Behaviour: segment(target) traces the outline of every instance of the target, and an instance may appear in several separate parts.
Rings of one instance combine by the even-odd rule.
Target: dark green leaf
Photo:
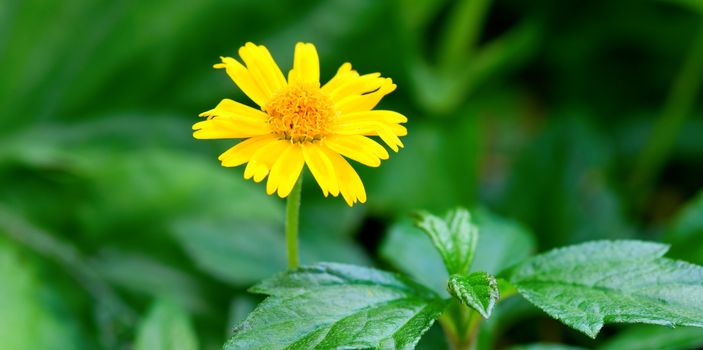
[[[235,334],[226,345],[224,349],[314,349],[359,348],[412,349],[424,332],[430,327],[446,306],[446,302],[426,288],[404,278],[387,272],[344,264],[322,263],[281,273],[252,288],[253,292],[271,295],[235,330]]]
[[[667,2],[677,4],[690,9],[691,10],[703,13],[703,1],[701,0],[662,0],[663,2]]]
[[[672,244],[671,255],[675,257],[685,259],[699,264],[703,264],[703,191],[697,197],[692,200],[679,212],[665,236],[666,241]]]
[[[485,318],[490,317],[492,310],[500,296],[498,288],[498,284],[495,278],[487,273],[483,272],[474,272],[467,276],[459,275],[453,275],[449,278],[448,287],[449,292],[464,304],[476,310]]]
[[[703,329],[690,327],[683,327],[672,329],[648,325],[638,325],[621,332],[597,348],[599,350],[617,350],[626,349],[649,350],[676,350],[699,349],[703,347]]]
[[[199,348],[197,338],[186,313],[175,304],[164,300],[160,300],[154,304],[146,318],[140,326],[135,343],[134,350],[196,350]]]
[[[593,126],[588,114],[575,110],[568,110],[544,129],[521,153],[514,161],[502,200],[504,212],[538,232],[541,245],[549,248],[597,239],[618,239],[629,238],[632,233],[624,216],[620,199],[607,180],[608,166],[612,160],[612,147],[604,136]],[[539,198],[539,205],[535,204],[535,198]]]
[[[605,323],[646,323],[673,326],[686,325],[703,327],[703,267],[662,257],[668,249],[667,245],[637,241],[597,241],[554,250],[535,257],[513,269],[509,274],[508,279],[524,297],[553,317],[594,338]]]
[[[413,121],[412,132],[402,139],[406,146],[403,151],[383,163],[384,171],[362,170],[362,177],[369,192],[369,211],[388,212],[398,215],[405,215],[420,208],[433,212],[446,210],[454,205],[472,200],[475,190],[470,184],[476,182],[479,145],[475,118],[462,118],[453,121],[451,129],[424,121],[419,118]],[[449,149],[461,149],[462,152],[445,152]],[[447,137],[447,130],[451,130],[452,136]],[[455,183],[467,184],[460,186],[454,186]],[[473,111],[466,113],[477,113]]]
[[[417,225],[426,232],[429,236],[442,257],[446,268],[449,274],[462,274],[467,273],[471,264],[478,239],[478,228],[472,223],[470,213],[465,209],[459,208],[449,212],[443,219],[427,213],[421,214]]]

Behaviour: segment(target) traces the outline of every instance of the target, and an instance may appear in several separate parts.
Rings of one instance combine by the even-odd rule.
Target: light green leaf
[[[146,318],[139,327],[134,346],[135,350],[196,350],[199,348],[197,338],[186,313],[175,304],[164,300],[159,300],[153,305]]]
[[[703,329],[691,327],[683,327],[672,329],[648,325],[638,325],[621,332],[596,349],[601,350],[615,350],[626,349],[649,350],[677,350],[698,349],[703,347]]]
[[[500,296],[498,288],[498,284],[495,277],[483,272],[474,272],[467,276],[459,275],[452,275],[449,280],[448,285],[448,289],[451,294],[457,298],[464,304],[476,310],[485,318],[489,318],[496,303]]]
[[[443,219],[427,213],[421,213],[418,222],[418,226],[426,232],[439,252],[443,259],[446,268],[449,274],[463,274],[467,273],[472,262],[474,253],[478,240],[478,228],[472,224],[470,214],[466,209],[458,208],[449,212]]]
[[[508,279],[526,299],[560,321],[592,337],[596,336],[605,323],[646,323],[673,326],[685,325],[703,327],[703,267],[662,257],[668,249],[668,245],[636,241],[596,241],[554,250],[535,257],[515,267],[508,275]]]
[[[379,255],[396,269],[410,276],[415,280],[443,295],[447,296],[446,284],[449,277],[440,254],[434,247],[429,237],[410,220],[403,220],[396,223],[390,228],[381,245]]]
[[[281,273],[252,288],[252,292],[271,295],[235,330],[234,335],[225,346],[226,350],[241,349],[327,349],[350,348],[412,349],[423,334],[446,307],[446,301],[430,290],[400,276],[382,271],[345,264],[322,263]]]
[[[278,226],[243,220],[229,220],[214,222],[203,220],[186,219],[177,223],[173,228],[177,238],[187,253],[198,267],[221,280],[240,286],[248,286],[285,268],[286,264],[285,251],[285,244],[281,236],[281,231]]]
[[[524,260],[534,253],[536,244],[533,234],[526,227],[515,221],[501,217],[485,209],[481,209],[473,211],[476,224],[480,229],[481,235],[476,250],[479,254],[476,254],[472,263],[472,271],[484,271],[493,274],[498,274],[503,270]]]

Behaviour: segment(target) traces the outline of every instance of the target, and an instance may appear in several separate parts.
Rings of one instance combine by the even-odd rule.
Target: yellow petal
[[[348,205],[351,206],[358,201],[365,204],[366,198],[366,193],[362,182],[358,175],[351,165],[341,156],[335,152],[325,147],[321,147],[321,148],[332,162],[338,181],[340,192]]]
[[[273,194],[277,188],[279,197],[284,198],[288,196],[300,174],[304,165],[304,160],[300,144],[293,144],[289,143],[285,150],[281,153],[272,168],[267,183],[266,190],[269,195]]]
[[[326,137],[323,143],[324,145],[334,151],[348,158],[352,159],[368,166],[375,167],[379,166],[382,159],[388,159],[388,153],[383,147],[374,141],[366,137],[357,135],[334,135]]]
[[[217,139],[240,138],[245,138],[269,134],[270,130],[267,124],[260,122],[251,122],[245,119],[239,120],[219,118],[214,118],[193,124],[193,136],[197,139]]]
[[[239,54],[246,66],[252,77],[268,100],[277,91],[281,88],[286,86],[286,81],[280,69],[273,59],[268,50],[263,46],[258,46],[250,42],[239,48]]]
[[[334,129],[334,134],[347,135],[354,135],[377,136],[381,133],[389,131],[397,136],[407,136],[407,129],[403,126],[399,124],[392,124],[370,121],[366,121],[364,122],[358,122],[342,124],[337,124]]]
[[[309,43],[297,43],[295,48],[293,69],[289,72],[288,81],[291,84],[299,84],[301,83],[319,86],[319,59],[317,51],[314,45]]]
[[[224,99],[213,109],[202,113],[198,116],[211,118],[217,117],[233,119],[248,119],[254,121],[266,122],[268,119],[268,115],[262,111],[237,102],[230,99]]]
[[[335,76],[329,81],[321,88],[322,92],[329,95],[331,92],[348,79],[352,77],[358,77],[359,75],[356,71],[352,70],[351,64],[347,62],[341,65]]]
[[[218,158],[224,167],[234,167],[249,162],[254,153],[269,143],[277,140],[276,136],[272,135],[263,135],[265,136],[260,136],[249,138],[240,142],[223,153]]]
[[[374,91],[380,88],[385,83],[385,79],[380,77],[380,73],[371,73],[373,74],[368,74],[357,77],[347,79],[336,88],[329,93],[329,95],[333,102],[337,103],[346,97],[356,95],[360,95]]]
[[[339,123],[344,123],[366,121],[377,121],[385,123],[406,123],[408,118],[397,112],[385,110],[373,110],[375,111],[370,111],[350,113],[345,113],[340,115],[337,119]]]
[[[334,196],[339,195],[339,187],[333,165],[330,160],[316,143],[308,143],[302,145],[303,154],[305,162],[322,190],[324,195],[327,196],[329,192]]]
[[[390,78],[386,78],[382,86],[375,91],[364,94],[347,96],[336,102],[335,107],[340,113],[349,113],[365,111],[369,111],[376,107],[382,98],[395,90],[396,86]]]
[[[259,182],[263,180],[269,172],[283,151],[287,148],[290,143],[283,140],[276,140],[263,145],[251,156],[245,169],[244,178],[247,179],[253,178],[255,182]]]
[[[397,152],[399,147],[404,147],[398,136],[403,136],[407,134],[407,130],[399,124],[407,121],[406,117],[396,112],[378,110],[376,111],[358,112],[354,113],[344,114],[338,117],[333,130],[334,134],[347,135],[355,135],[378,136],[390,147]]]
[[[216,64],[213,66],[216,68],[224,68],[229,76],[234,82],[249,98],[260,106],[264,106],[268,100],[267,96],[265,93],[257,83],[255,79],[246,67],[236,60],[230,57],[221,57],[222,63]]]

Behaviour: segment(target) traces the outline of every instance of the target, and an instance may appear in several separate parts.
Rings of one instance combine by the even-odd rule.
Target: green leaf
[[[177,238],[187,253],[201,270],[205,271],[221,280],[237,286],[249,286],[264,278],[284,269],[286,265],[285,253],[285,243],[281,237],[280,228],[276,225],[266,225],[259,222],[236,220],[229,220],[213,222],[206,220],[185,219],[177,223],[173,228]]]
[[[451,294],[457,298],[464,304],[478,311],[484,318],[489,318],[496,303],[500,296],[498,288],[498,284],[495,277],[483,272],[474,272],[467,276],[457,275],[452,275],[449,280],[448,285],[448,289]]]
[[[0,284],[0,337],[3,349],[10,350],[43,349],[81,349],[79,339],[83,336],[77,333],[78,328],[70,311],[66,307],[63,295],[57,295],[50,284],[37,273],[34,259],[30,259],[26,253],[14,248],[14,246],[5,242],[4,233],[0,231],[0,274],[4,280]]]
[[[136,350],[195,350],[199,348],[197,339],[194,331],[186,313],[175,304],[164,300],[159,300],[153,305],[146,318],[140,326],[137,335],[134,348]]]
[[[285,241],[282,224],[268,224],[252,220],[230,218],[214,220],[187,219],[181,220],[172,226],[177,238],[188,254],[200,268],[221,280],[236,286],[249,286],[286,268]],[[300,253],[302,262],[316,262],[320,260],[333,259],[341,262],[363,264],[368,263],[368,257],[352,242],[342,237],[320,237],[320,235],[306,235],[300,242]]]
[[[252,292],[270,295],[235,331],[234,335],[225,346],[225,349],[310,349],[357,348],[412,349],[423,334],[446,307],[446,301],[439,298],[436,293],[401,276],[377,270],[350,265],[331,263],[322,263],[281,273],[252,288]]]
[[[111,284],[124,290],[137,294],[152,297],[166,297],[189,311],[202,313],[213,310],[211,305],[207,303],[204,289],[199,285],[200,281],[190,274],[175,267],[141,254],[128,253],[124,251],[111,249],[101,252],[100,256],[92,260],[94,268]]]
[[[410,220],[401,220],[393,225],[385,236],[380,248],[379,255],[399,271],[409,275],[415,280],[443,295],[448,297],[446,287],[449,276],[439,253],[434,247],[429,237]]]
[[[674,257],[688,260],[695,263],[703,264],[703,192],[701,192],[682,209],[677,215],[675,219],[665,234],[665,240],[672,245],[670,254]]]
[[[423,231],[408,221],[402,219],[390,228],[381,245],[379,255],[398,270],[411,276],[417,281],[432,288],[443,296],[446,292],[446,283],[449,277],[438,251],[434,249],[431,240]],[[497,274],[506,268],[524,260],[535,250],[535,241],[531,232],[518,223],[501,217],[484,209],[473,211],[476,223],[480,228],[482,233],[478,241],[476,251],[481,252],[475,255],[472,265],[472,270]]]
[[[446,268],[449,274],[465,274],[469,270],[478,240],[478,228],[472,224],[470,214],[466,209],[458,208],[449,212],[443,219],[427,213],[421,213],[417,225],[427,233],[442,257]]]
[[[481,234],[476,250],[480,254],[476,254],[472,263],[472,270],[477,271],[483,271],[493,274],[498,274],[503,270],[527,259],[530,255],[534,253],[536,244],[533,234],[526,227],[515,221],[501,217],[485,209],[480,209],[473,211],[476,224],[480,228]]]
[[[690,327],[682,327],[673,329],[647,325],[638,325],[630,328],[620,333],[596,349],[601,350],[613,350],[626,349],[649,350],[676,350],[699,349],[703,347],[703,329]]]
[[[688,8],[691,10],[703,13],[703,0],[662,0],[663,2],[667,2],[680,5]]]
[[[703,267],[662,257],[668,249],[668,245],[636,241],[596,241],[554,250],[535,257],[515,267],[509,274],[508,279],[526,299],[560,321],[592,337],[596,336],[605,323],[646,323],[673,326],[687,325],[703,327]]]
[[[703,347],[703,329],[690,327],[683,327],[672,329],[648,325],[637,325],[619,333],[614,337],[605,342],[605,343],[596,349],[601,350],[615,350],[626,349],[649,350],[677,350],[698,349]]]
[[[513,162],[502,198],[502,212],[538,232],[541,246],[550,248],[596,239],[624,239],[632,237],[632,230],[624,215],[622,202],[606,177],[608,165],[613,163],[612,151],[615,147],[609,144],[608,140],[592,123],[592,115],[576,109],[566,111],[543,129],[537,137],[523,147]],[[535,198],[539,198],[539,205],[535,205]]]

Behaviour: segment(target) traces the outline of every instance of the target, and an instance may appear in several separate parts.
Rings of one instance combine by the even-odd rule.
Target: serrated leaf
[[[442,295],[446,293],[446,283],[449,277],[439,252],[435,249],[428,235],[408,221],[401,220],[390,228],[381,245],[379,255],[400,271],[411,276],[417,281],[433,289]],[[484,209],[473,211],[472,217],[480,228],[481,234],[477,244],[476,251],[481,253],[475,255],[471,265],[473,271],[483,271],[493,274],[497,274],[503,270],[524,260],[531,255],[535,248],[535,241],[531,232],[517,222],[503,218]]]
[[[198,350],[198,341],[189,319],[184,311],[174,303],[164,300],[159,300],[153,305],[146,318],[139,327],[134,348],[136,350]]]
[[[421,213],[418,222],[418,226],[427,233],[442,257],[446,268],[449,274],[465,274],[469,270],[478,240],[478,228],[471,221],[471,215],[466,209],[458,208],[447,213],[444,219],[427,213]]]
[[[383,271],[351,265],[331,263],[322,263],[281,273],[252,288],[252,292],[270,295],[235,331],[234,335],[224,347],[229,350],[242,349],[315,349],[356,348],[412,349],[422,335],[442,312],[447,304],[436,293],[403,277]]]
[[[498,284],[495,278],[487,273],[483,272],[474,272],[467,276],[459,275],[451,275],[448,282],[448,289],[451,294],[457,298],[464,304],[476,310],[485,318],[489,318],[496,303],[500,296],[498,288]]]
[[[526,299],[560,321],[592,337],[596,336],[605,323],[646,323],[673,326],[685,325],[703,327],[703,267],[662,257],[668,249],[668,245],[636,241],[596,241],[553,250],[535,257],[515,267],[509,274],[508,279]]]

